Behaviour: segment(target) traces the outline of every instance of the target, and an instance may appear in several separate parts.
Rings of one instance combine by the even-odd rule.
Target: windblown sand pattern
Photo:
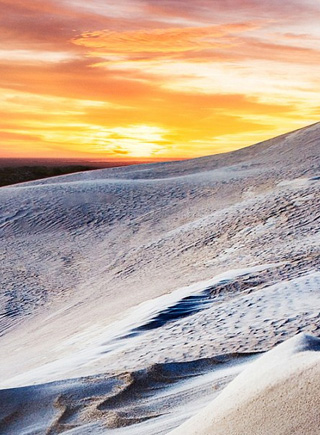
[[[309,414],[311,422],[319,421],[317,411],[309,405],[318,385],[307,373],[317,377],[318,341],[302,333],[319,336],[320,326],[319,216],[320,204],[320,124],[315,125],[239,151],[187,161],[97,170],[26,183],[0,189],[0,264],[1,282],[0,343],[4,357],[0,362],[0,432],[4,434],[112,433],[121,435],[168,434],[211,402],[218,404],[214,419],[201,429],[195,417],[180,428],[186,434],[262,434],[311,433],[315,423],[305,423]],[[250,367],[268,371],[263,358],[274,361],[275,380],[251,390]],[[289,386],[301,378],[299,384],[309,408],[301,407],[296,419],[292,417],[289,404],[300,405],[296,383],[289,395]],[[221,403],[229,390],[240,399],[227,411]],[[267,418],[259,433],[259,421],[272,412],[273,402],[278,403],[274,426]],[[287,372],[277,355],[278,349],[284,361],[292,361],[297,371]],[[285,399],[276,402],[276,396],[264,394],[271,384]],[[241,391],[248,391],[248,401],[241,401]],[[293,422],[298,430],[284,424],[286,420]],[[239,381],[232,379],[242,371]]]

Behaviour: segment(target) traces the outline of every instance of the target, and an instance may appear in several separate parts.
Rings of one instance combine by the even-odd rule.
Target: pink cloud
[[[79,45],[93,50],[93,53],[97,55],[107,55],[113,53],[121,54],[144,53],[167,53],[197,51],[204,49],[212,48],[220,45],[220,40],[227,36],[237,34],[259,28],[257,24],[248,22],[249,23],[232,23],[224,25],[204,27],[192,27],[164,28],[148,30],[128,31],[118,32],[107,30],[91,32],[87,32],[71,40],[75,45]]]

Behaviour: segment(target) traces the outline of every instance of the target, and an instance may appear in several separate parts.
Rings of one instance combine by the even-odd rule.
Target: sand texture
[[[235,152],[186,161],[132,166],[77,173],[0,188],[0,346],[4,357],[0,359],[0,434],[108,433],[137,435],[166,434],[178,427],[211,402],[223,400],[216,396],[243,370],[250,386],[249,367],[259,356],[276,355],[282,343],[296,336],[305,343],[302,333],[320,336],[319,212],[320,208],[320,123]],[[264,383],[249,399],[238,404],[239,413],[230,408],[230,416],[221,411],[219,422],[222,432],[198,432],[203,433],[275,434],[308,433],[308,429],[278,429],[286,419],[302,426],[307,410],[299,412],[301,419],[291,417],[290,410],[297,406],[297,388],[303,388],[303,398],[308,396],[308,372],[318,376],[316,364],[305,363],[298,370],[276,380],[270,391]],[[269,413],[275,416],[274,426],[261,426],[265,432],[258,432],[259,418],[270,424]],[[311,354],[317,359],[319,350],[311,351],[303,344],[307,361]],[[227,431],[226,420],[243,432]],[[317,388],[316,379],[310,386],[310,398]],[[280,405],[275,411],[267,411],[275,401]],[[310,405],[310,422],[317,416]],[[292,351],[294,361],[300,358],[298,351]],[[253,412],[259,401],[265,404]],[[292,359],[284,353],[283,361]],[[193,428],[191,419],[186,428]]]
[[[300,334],[270,351],[253,363],[226,387],[223,391],[211,404],[170,434],[175,435],[220,435],[224,434],[239,435],[250,433],[258,435],[273,434],[298,434],[313,435],[319,433],[320,421],[320,339],[304,334]]]

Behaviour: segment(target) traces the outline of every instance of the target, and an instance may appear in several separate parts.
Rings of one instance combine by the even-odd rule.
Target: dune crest
[[[229,384],[217,398],[203,410],[179,427],[171,432],[170,435],[215,435],[226,434],[230,435],[259,434],[296,434],[313,435],[319,432],[320,414],[320,339],[306,334],[300,334],[283,343],[267,353],[254,362]]]

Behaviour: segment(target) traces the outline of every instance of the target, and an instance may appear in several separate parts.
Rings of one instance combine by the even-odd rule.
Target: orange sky
[[[31,0],[0,0],[1,39],[0,44],[0,157],[114,159],[152,158],[157,159],[196,157],[239,148],[318,121],[320,113],[319,93],[320,85],[320,3],[313,0],[203,0]]]

